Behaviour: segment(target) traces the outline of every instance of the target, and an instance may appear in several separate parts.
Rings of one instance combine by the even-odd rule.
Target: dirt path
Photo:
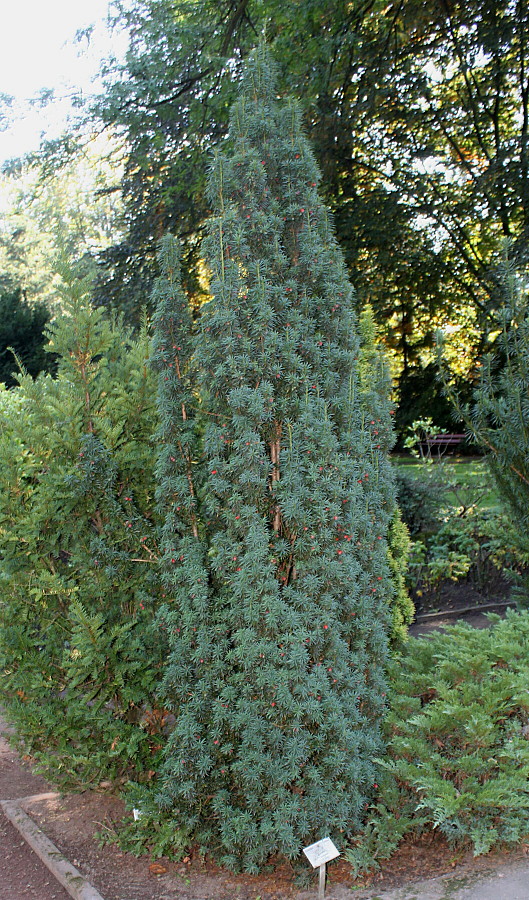
[[[0,811],[0,900],[71,900],[70,896],[60,885],[29,847],[18,832]],[[33,775],[21,766],[17,755],[11,751],[5,739],[0,736],[0,800],[16,799],[50,789],[42,779]]]

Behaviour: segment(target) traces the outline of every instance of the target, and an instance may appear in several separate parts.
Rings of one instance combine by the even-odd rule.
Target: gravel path
[[[0,810],[0,900],[71,900],[70,896],[55,879],[26,843]],[[13,800],[50,789],[43,779],[32,775],[21,765],[17,755],[11,751],[7,742],[0,735],[0,800]]]

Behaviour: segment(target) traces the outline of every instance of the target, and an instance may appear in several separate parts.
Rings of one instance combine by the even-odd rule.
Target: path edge
[[[22,808],[20,804],[34,800],[42,799],[49,796],[43,794],[12,800],[0,801],[0,805],[6,817],[19,832],[27,843],[74,900],[105,900],[102,896],[88,881],[68,860],[64,855],[51,841]]]

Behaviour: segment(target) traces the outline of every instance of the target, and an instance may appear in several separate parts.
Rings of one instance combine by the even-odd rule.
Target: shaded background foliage
[[[403,434],[420,408],[449,430],[457,428],[428,367],[434,358],[434,330],[446,330],[446,349],[458,387],[469,398],[477,358],[495,342],[495,319],[501,296],[493,260],[501,239],[509,237],[513,262],[523,265],[527,240],[529,93],[527,55],[528,8],[526,0],[427,1],[324,0],[219,0],[136,0],[127,4],[118,2],[112,5],[115,24],[127,30],[131,40],[124,62],[105,65],[106,87],[86,110],[86,125],[116,139],[112,162],[90,191],[103,218],[110,213],[104,241],[90,240],[83,258],[92,268],[96,303],[121,309],[136,324],[153,285],[156,242],[167,230],[183,239],[183,286],[197,304],[208,292],[198,248],[209,207],[205,189],[207,158],[226,138],[229,107],[236,94],[243,63],[264,30],[279,69],[279,94],[291,93],[302,102],[304,122],[321,170],[324,200],[333,212],[337,236],[346,259],[359,307],[370,301],[392,359],[399,403],[398,431]],[[77,136],[68,135],[61,141],[46,145],[32,162],[47,180],[60,177],[82,148]],[[20,286],[21,263],[11,257],[30,253],[31,230],[11,223],[2,268],[11,270],[10,288]],[[39,297],[47,291],[40,278]]]
[[[133,312],[151,279],[156,239],[167,229],[185,239],[183,266],[186,287],[198,296],[204,289],[198,257],[199,237],[209,208],[204,190],[207,151],[222,143],[226,133],[228,109],[236,91],[242,64],[264,28],[281,73],[280,88],[302,99],[305,123],[322,172],[325,199],[334,212],[337,235],[346,257],[360,306],[368,299],[395,355],[401,395],[422,396],[421,370],[430,362],[435,327],[451,326],[449,345],[462,377],[471,374],[474,359],[487,345],[496,303],[492,256],[501,235],[513,238],[513,256],[522,259],[527,235],[528,172],[527,167],[527,7],[525,1],[474,0],[470,3],[416,2],[309,2],[246,0],[183,2],[142,0],[130,6],[117,5],[116,19],[130,30],[129,54],[92,110],[94,115],[126,136],[128,151],[122,187],[128,225],[125,239],[102,254],[97,299]],[[438,423],[454,428],[450,417],[436,396]]]
[[[45,328],[50,318],[50,312],[44,304],[29,305],[22,296],[22,292],[18,289],[13,291],[0,294],[0,381],[10,388],[17,383],[16,376],[20,363],[29,374],[35,376],[41,371],[53,372],[55,368],[55,358],[53,354],[46,354],[44,347],[47,342]]]

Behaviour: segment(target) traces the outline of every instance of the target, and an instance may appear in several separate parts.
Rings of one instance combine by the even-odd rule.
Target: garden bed
[[[95,836],[98,831],[114,828],[125,812],[121,802],[105,794],[89,792],[80,795],[69,795],[60,800],[35,803],[28,812],[51,839],[103,895],[106,900],[122,900],[129,897],[139,900],[259,900],[314,900],[316,883],[306,890],[296,885],[296,875],[290,865],[278,863],[271,872],[255,876],[241,875],[235,876],[197,855],[191,855],[185,862],[175,863],[165,859],[137,858],[111,845],[100,846]],[[443,836],[433,831],[419,836],[406,838],[391,858],[381,863],[380,871],[366,877],[353,878],[350,865],[339,860],[329,866],[329,882],[326,894],[327,900],[367,900],[373,892],[400,887],[410,882],[447,873],[469,874],[501,866],[523,857],[529,848],[522,846],[517,853],[494,851],[485,857],[474,858],[471,850],[455,851]]]

